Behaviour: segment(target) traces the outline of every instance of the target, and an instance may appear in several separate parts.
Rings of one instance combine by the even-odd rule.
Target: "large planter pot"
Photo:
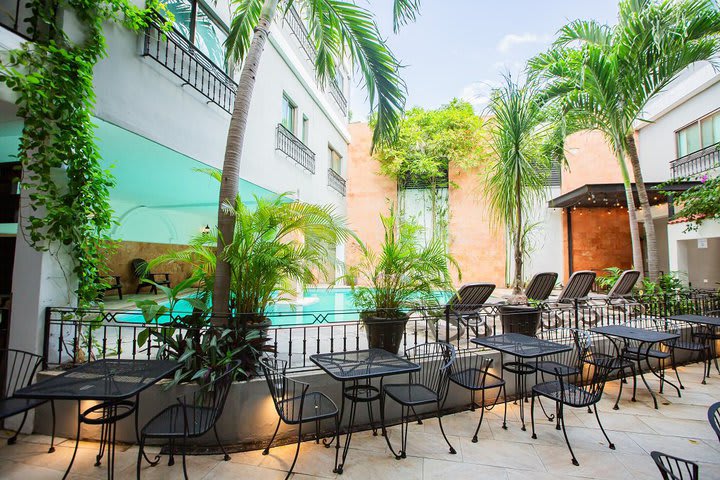
[[[503,333],[518,333],[530,336],[535,337],[540,324],[541,316],[541,309],[535,307],[518,305],[502,305],[499,308]]]
[[[361,314],[361,319],[364,324],[368,340],[369,348],[378,348],[383,349],[393,354],[397,354],[402,343],[405,330],[409,315],[402,313],[390,317],[388,316],[379,315],[375,312],[366,312]]]

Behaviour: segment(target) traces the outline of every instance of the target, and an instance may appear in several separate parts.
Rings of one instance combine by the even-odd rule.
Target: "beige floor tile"
[[[498,480],[503,480],[507,478],[507,473],[505,469],[501,468],[474,464],[450,462],[441,460],[425,459],[423,467],[423,480],[469,479],[476,478],[482,478]]]
[[[444,416],[442,419],[443,427],[446,434],[470,439],[473,435],[480,419],[480,410],[478,409],[474,412],[463,412],[451,415]],[[501,425],[503,420],[492,418],[485,412],[482,425],[478,434],[478,438],[483,438],[487,439],[492,438],[492,432],[489,423],[496,422]],[[423,420],[425,433],[441,434],[437,418],[430,418]]]
[[[528,444],[518,443],[496,440],[481,440],[477,443],[473,443],[465,439],[461,439],[461,448],[464,462],[499,467],[538,471],[543,471],[545,470],[539,458],[532,445]]]
[[[717,436],[709,425],[707,419],[704,421],[679,419],[655,416],[657,417],[641,417],[640,420],[646,424],[659,434],[664,435],[680,437],[688,437],[708,439],[717,439]]]
[[[205,480],[229,480],[246,479],[269,480],[282,480],[287,476],[285,472],[260,467],[229,462],[220,462],[202,478]],[[293,478],[299,478],[298,476]]]
[[[563,478],[567,476],[578,476],[594,478],[601,478],[610,480],[619,479],[633,479],[632,475],[625,469],[623,464],[616,458],[610,450],[606,452],[574,448],[574,452],[580,466],[572,465],[570,451],[565,447],[539,445],[534,447],[548,472],[558,476],[555,478]]]
[[[317,445],[313,442],[305,442],[301,446],[297,462],[294,468],[294,472],[301,474],[330,478],[334,477],[333,471],[335,464],[335,448],[326,448],[322,445]],[[268,455],[262,456],[259,466],[262,467],[287,472],[292,464],[296,449],[295,444],[272,448]],[[363,457],[366,452],[350,451],[346,460],[348,465],[362,455],[353,455],[353,453],[362,453]]]
[[[720,464],[720,456],[718,452],[701,439],[632,433],[627,434],[633,440],[648,453],[655,450],[660,451],[680,457],[696,461],[711,463],[716,464]]]
[[[430,458],[455,462],[463,462],[460,446],[461,438],[453,435],[447,435],[448,439],[456,452],[455,454],[449,453],[449,447],[442,435],[439,433],[409,432],[407,443],[407,456],[426,458]],[[395,452],[399,451],[401,444],[400,431],[399,427],[394,427],[388,431],[391,443]]]

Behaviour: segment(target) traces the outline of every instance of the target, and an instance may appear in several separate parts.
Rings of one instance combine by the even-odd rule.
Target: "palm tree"
[[[484,186],[493,220],[511,232],[514,255],[514,277],[512,285],[514,295],[521,294],[523,263],[523,240],[529,224],[527,217],[531,208],[540,199],[545,188],[550,165],[550,157],[547,153],[546,147],[552,136],[536,83],[530,81],[521,86],[505,75],[503,85],[493,91],[488,109],[490,132],[490,147],[495,158],[489,168]]]
[[[307,20],[311,39],[316,49],[315,68],[319,80],[323,83],[335,77],[337,62],[345,55],[349,56],[362,75],[370,102],[376,110],[377,121],[373,137],[374,143],[391,141],[395,136],[405,100],[404,85],[399,75],[399,64],[381,36],[371,12],[352,3],[341,0],[285,0],[281,5],[279,0],[233,0],[235,11],[226,45],[229,59],[243,63],[227,139],[219,198],[217,251],[225,249],[234,232],[235,220],[226,207],[232,204],[238,192],[241,155],[252,95],[260,61],[273,19],[295,5],[303,12]],[[223,315],[228,314],[231,266],[218,254],[213,299],[213,314]],[[395,28],[414,19],[419,5],[417,0],[395,0]]]
[[[582,91],[586,97],[570,95],[566,106],[578,108],[590,116],[587,122],[589,129],[594,126],[604,132],[618,159],[626,188],[633,241],[633,261],[637,269],[643,270],[642,254],[640,247],[634,202],[626,159],[630,162],[642,211],[647,247],[648,272],[650,279],[656,279],[659,272],[657,246],[654,225],[634,139],[635,123],[640,120],[647,103],[673,80],[687,67],[696,62],[712,59],[720,49],[720,13],[714,0],[665,0],[658,2],[650,0],[622,0],[619,5],[618,24],[612,28],[593,21],[575,20],[561,29],[553,50],[531,61],[531,66],[542,71],[555,84],[552,89],[556,94],[567,95],[567,89]]]

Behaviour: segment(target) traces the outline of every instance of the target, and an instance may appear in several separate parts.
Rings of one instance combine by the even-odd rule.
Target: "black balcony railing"
[[[228,113],[232,113],[236,93],[237,85],[230,76],[194,46],[178,32],[174,30],[163,32],[157,24],[151,24],[146,31],[143,51],[143,55],[154,59],[184,81],[184,85],[189,85],[207,98],[209,103],[214,103]]]
[[[281,124],[278,124],[276,131],[276,149],[282,152],[311,173],[315,174],[315,153],[311,150],[299,139],[291,132]]]
[[[7,0],[0,3],[0,25],[5,28],[21,36],[26,39],[30,40],[30,24],[28,20],[32,14],[27,2],[19,0]]]
[[[673,178],[684,178],[696,176],[703,173],[716,168],[720,168],[720,142],[719,142],[674,160],[670,164]]]
[[[347,112],[348,106],[347,100],[343,94],[337,82],[333,80],[329,82],[329,88],[330,94],[340,109],[343,114],[343,116],[347,116]]]
[[[343,196],[346,196],[346,181],[341,175],[331,168],[328,168],[328,185],[339,193]]]
[[[316,57],[316,50],[310,39],[308,32],[297,10],[292,5],[287,11],[284,19],[293,34],[297,39],[301,48],[306,55],[309,61],[314,64]]]

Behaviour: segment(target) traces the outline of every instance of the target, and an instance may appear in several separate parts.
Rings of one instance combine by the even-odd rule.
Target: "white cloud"
[[[499,53],[507,53],[516,46],[527,44],[547,43],[551,41],[553,36],[549,35],[541,35],[525,32],[527,33],[517,34],[513,33],[505,35],[498,43],[496,48]]]
[[[476,113],[481,114],[490,101],[490,96],[492,89],[498,86],[498,82],[494,80],[482,81],[474,82],[463,87],[460,98],[470,103],[473,107]]]

